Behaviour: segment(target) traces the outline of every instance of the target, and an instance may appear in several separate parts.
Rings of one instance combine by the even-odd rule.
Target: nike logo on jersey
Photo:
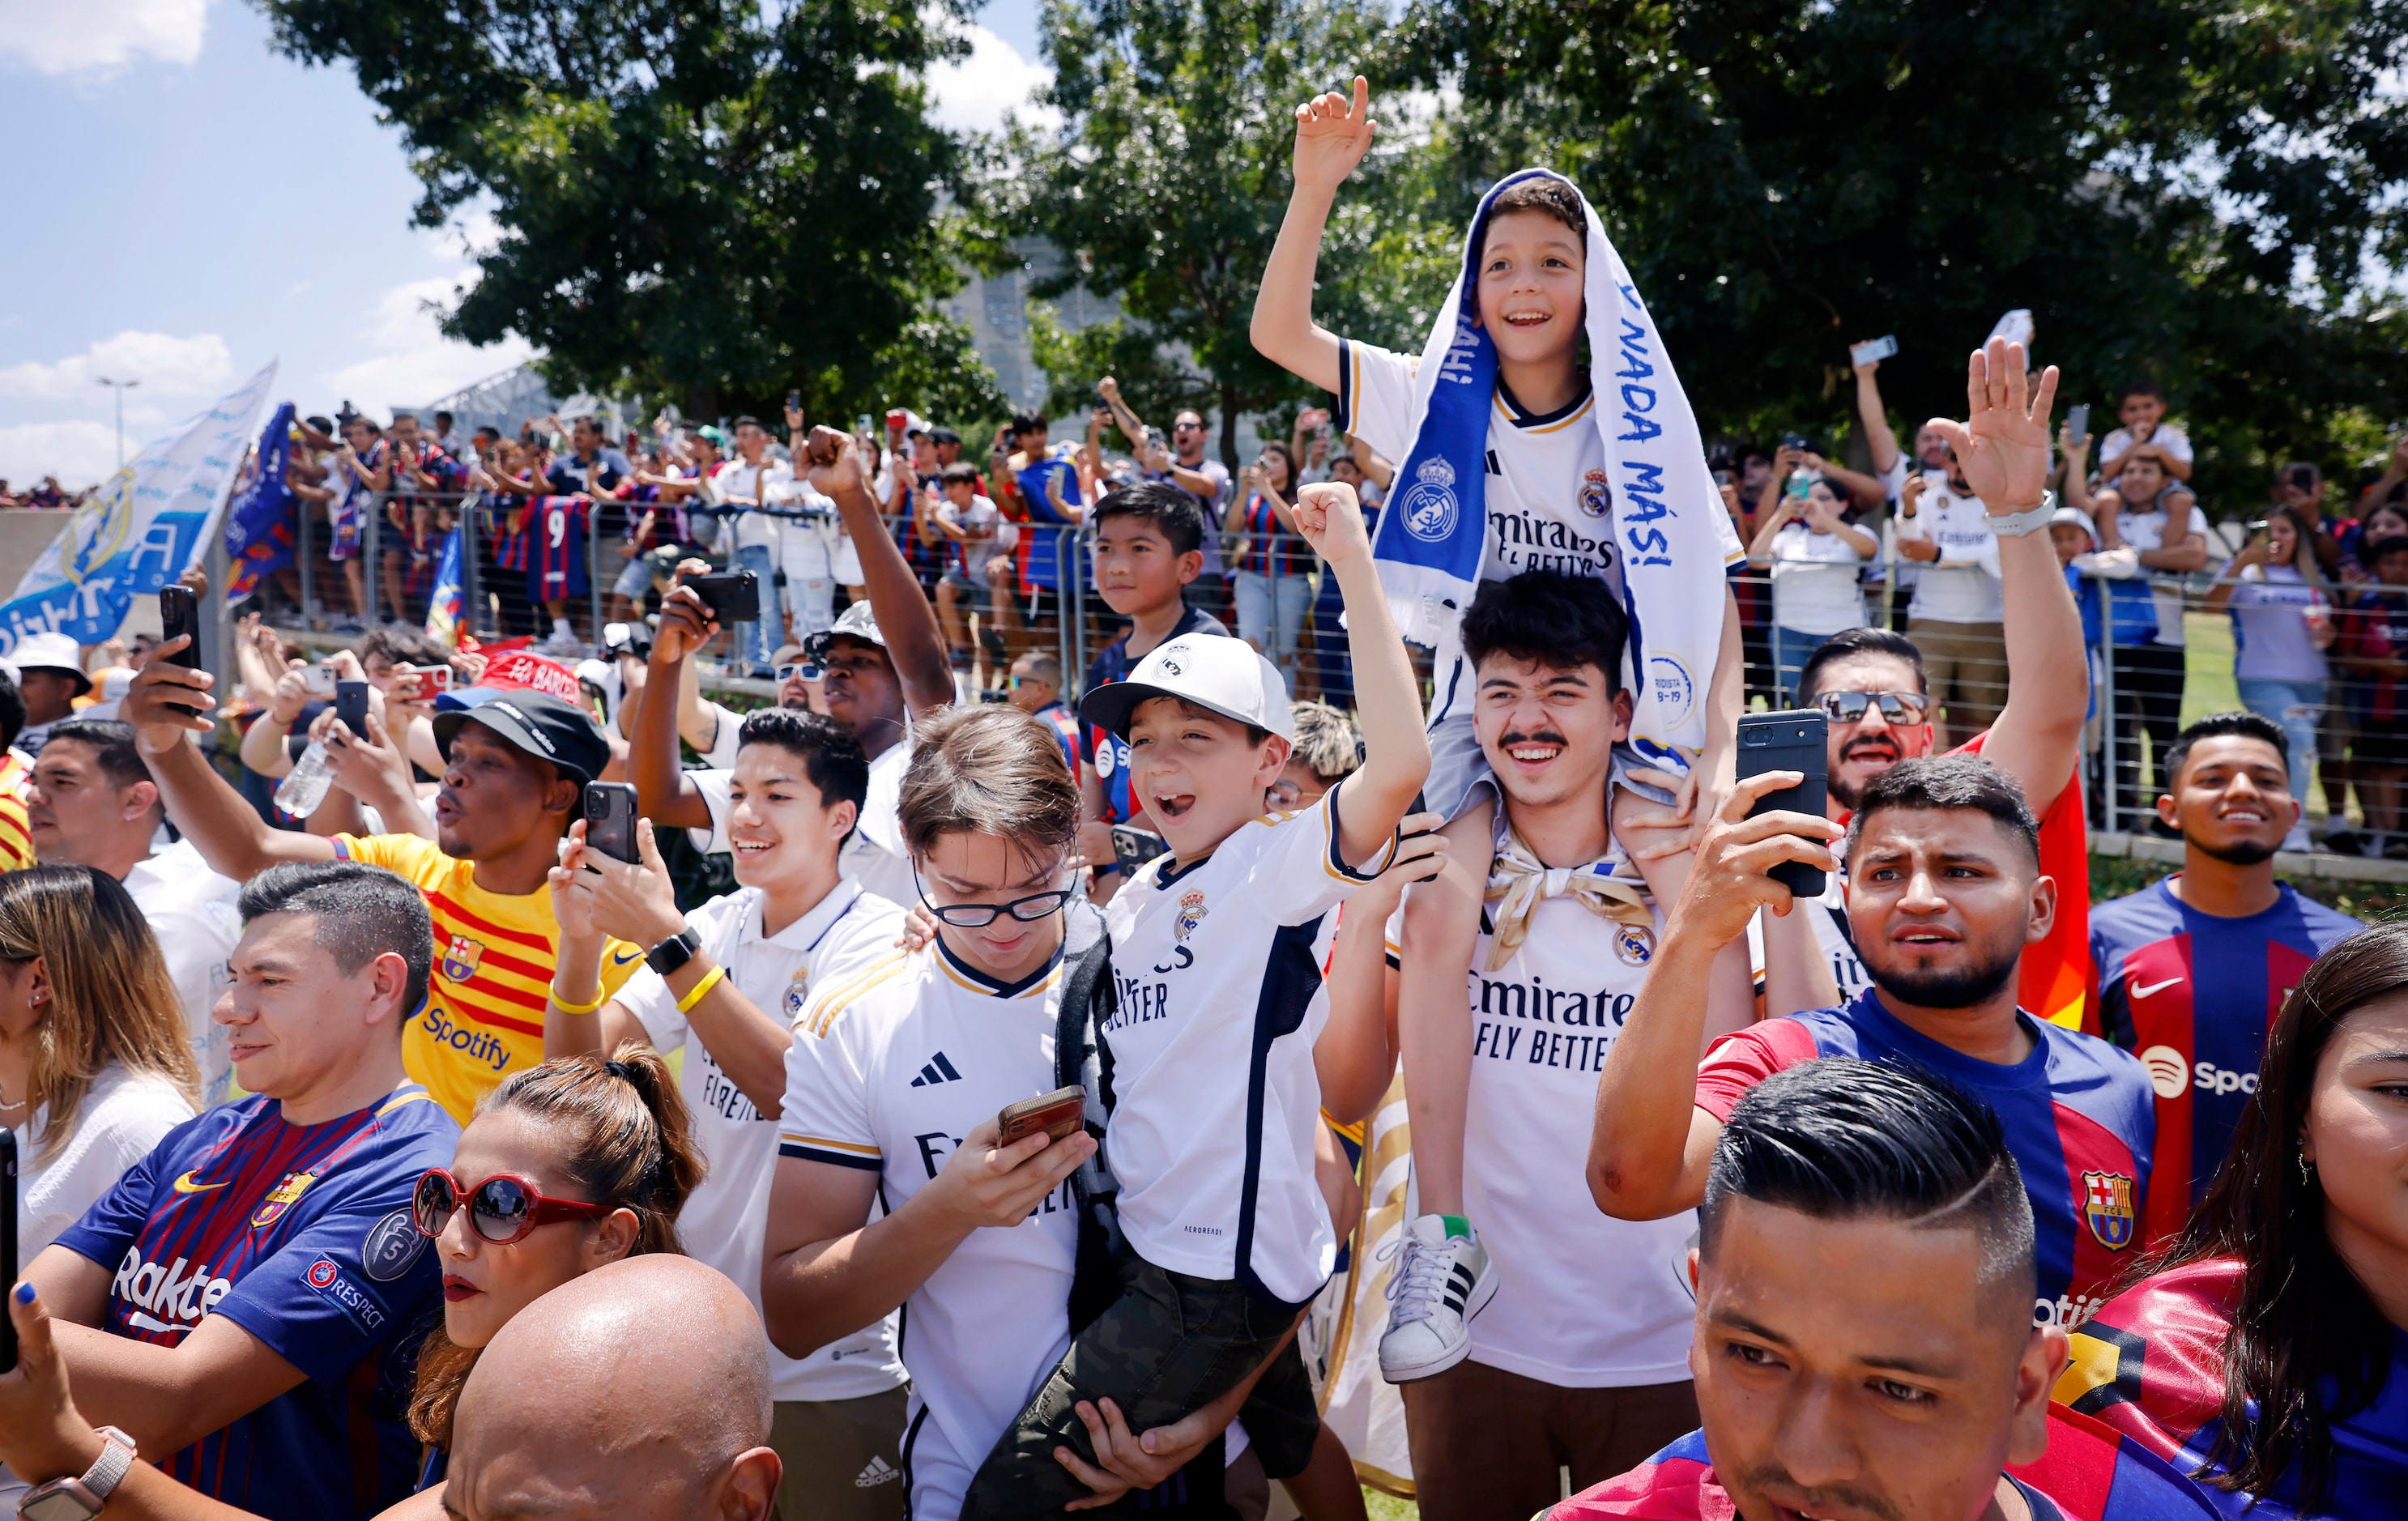
[[[194,1182],[194,1171],[189,1170],[173,1181],[174,1191],[184,1194],[195,1194],[227,1186],[226,1183],[202,1184]]]
[[[610,960],[612,966],[624,966],[639,959],[646,954],[644,950],[632,946],[624,952],[612,954]]]
[[[947,1082],[961,1080],[961,1075],[940,1050],[932,1058],[908,1084],[916,1087],[924,1087],[938,1085]]]
[[[2131,990],[2130,996],[2135,998],[2145,997],[2186,980],[2183,976],[2177,975],[2155,983],[2146,985],[2135,985]]]

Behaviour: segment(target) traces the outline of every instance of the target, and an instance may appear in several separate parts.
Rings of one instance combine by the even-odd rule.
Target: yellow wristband
[[[694,989],[678,1001],[676,1006],[679,1012],[683,1013],[690,1012],[708,993],[713,986],[725,977],[724,966],[714,966],[696,985]]]
[[[573,1015],[582,1015],[596,1012],[608,999],[608,992],[598,991],[592,1002],[575,1003],[560,996],[555,985],[548,990],[552,1003],[563,1012]]]

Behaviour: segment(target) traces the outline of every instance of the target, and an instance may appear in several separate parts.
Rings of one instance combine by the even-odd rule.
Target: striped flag
[[[462,559],[465,524],[455,525],[447,536],[437,559],[424,629],[427,636],[447,647],[457,647],[464,607]]]

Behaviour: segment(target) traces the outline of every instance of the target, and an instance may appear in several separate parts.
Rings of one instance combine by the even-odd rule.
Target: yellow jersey
[[[13,870],[36,864],[30,841],[27,810],[22,794],[31,775],[20,753],[13,750],[0,752],[0,871]]]
[[[445,855],[435,843],[413,835],[346,836],[332,837],[339,856],[392,869],[421,890],[433,920],[435,960],[426,1003],[405,1034],[403,1053],[407,1073],[465,1126],[480,1098],[509,1074],[542,1062],[544,1020],[557,954],[558,927],[548,888],[519,896],[497,895],[475,884],[472,862]],[[642,963],[643,949],[611,940],[604,954],[600,983],[606,996],[616,992]]]

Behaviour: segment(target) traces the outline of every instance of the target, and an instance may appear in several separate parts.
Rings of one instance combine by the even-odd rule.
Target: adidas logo
[[[1450,1274],[1442,1298],[1444,1305],[1459,1316],[1462,1314],[1475,1283],[1475,1276],[1468,1264],[1457,1261]]]
[[[961,1080],[961,1075],[940,1050],[932,1058],[910,1082],[910,1086],[933,1086],[948,1082]]]
[[[856,1487],[866,1489],[874,1487],[899,1478],[899,1471],[880,1456],[874,1456],[853,1482]]]

